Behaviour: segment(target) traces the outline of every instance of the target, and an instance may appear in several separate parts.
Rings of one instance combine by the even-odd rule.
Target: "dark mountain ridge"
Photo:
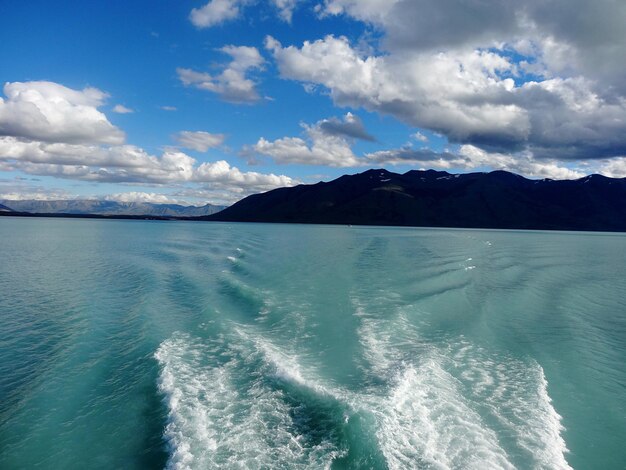
[[[200,219],[222,221],[350,224],[482,228],[611,231],[626,231],[626,180],[594,175],[575,180],[532,180],[504,171],[485,173],[451,174],[444,171],[426,170],[412,170],[401,175],[382,169],[373,169],[358,174],[343,176],[333,181],[279,189],[250,196],[216,214]]]

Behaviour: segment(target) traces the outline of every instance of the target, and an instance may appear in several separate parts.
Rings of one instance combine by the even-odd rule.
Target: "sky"
[[[0,199],[47,199],[92,198],[125,201],[230,204],[248,195],[278,187],[329,180],[375,167],[397,172],[431,168],[456,173],[504,169],[532,178],[574,179],[593,173],[626,178],[626,3],[622,0],[333,0],[95,0],[87,2],[56,0],[1,0],[0,9]]]

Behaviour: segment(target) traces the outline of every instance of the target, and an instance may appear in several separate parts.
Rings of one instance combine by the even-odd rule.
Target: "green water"
[[[297,468],[626,469],[626,235],[604,234],[359,227],[5,218],[0,218],[0,469]]]

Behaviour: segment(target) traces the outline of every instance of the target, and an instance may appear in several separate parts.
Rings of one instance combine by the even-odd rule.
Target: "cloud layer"
[[[207,191],[214,189],[219,192],[220,200],[231,202],[247,194],[295,184],[296,180],[286,176],[242,171],[223,160],[201,163],[178,149],[166,148],[160,156],[151,155],[139,146],[124,144],[124,133],[111,124],[97,108],[103,104],[106,94],[91,87],[79,92],[51,82],[26,82],[5,85],[6,100],[0,100],[0,171],[20,171],[27,174],[94,182],[139,184],[144,185],[169,185],[182,188],[190,184]],[[202,152],[222,144],[225,138],[223,134],[184,131],[174,136],[181,145]]]
[[[225,139],[225,134],[214,134],[202,131],[182,131],[174,136],[175,140],[182,146],[188,149],[195,150],[199,152],[207,152],[210,148],[214,148],[222,145]]]
[[[589,173],[599,173],[613,177],[626,177],[626,158],[598,159],[588,162],[578,162],[572,165],[555,158],[538,158],[526,150],[514,153],[490,152],[470,144],[464,144],[454,151],[435,151],[426,147],[416,148],[411,145],[357,155],[353,151],[352,147],[361,134],[370,136],[353,114],[349,113],[341,120],[335,117],[321,120],[312,125],[301,124],[304,131],[302,137],[285,137],[272,141],[262,138],[249,150],[270,158],[277,164],[326,166],[341,168],[355,168],[403,165],[426,169],[428,168],[464,170],[468,171],[489,169],[510,171],[533,178],[572,179],[579,178]],[[338,132],[334,125],[329,131],[326,127],[329,122],[335,124],[349,125],[350,132]],[[412,137],[422,144],[429,139],[419,132]],[[359,133],[352,132],[355,121],[359,123]]]

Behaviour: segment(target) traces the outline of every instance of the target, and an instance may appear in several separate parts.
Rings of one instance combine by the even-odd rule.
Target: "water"
[[[606,234],[319,226],[4,218],[0,218],[2,253],[0,275],[0,469],[280,468],[575,469],[626,469],[626,235]]]

